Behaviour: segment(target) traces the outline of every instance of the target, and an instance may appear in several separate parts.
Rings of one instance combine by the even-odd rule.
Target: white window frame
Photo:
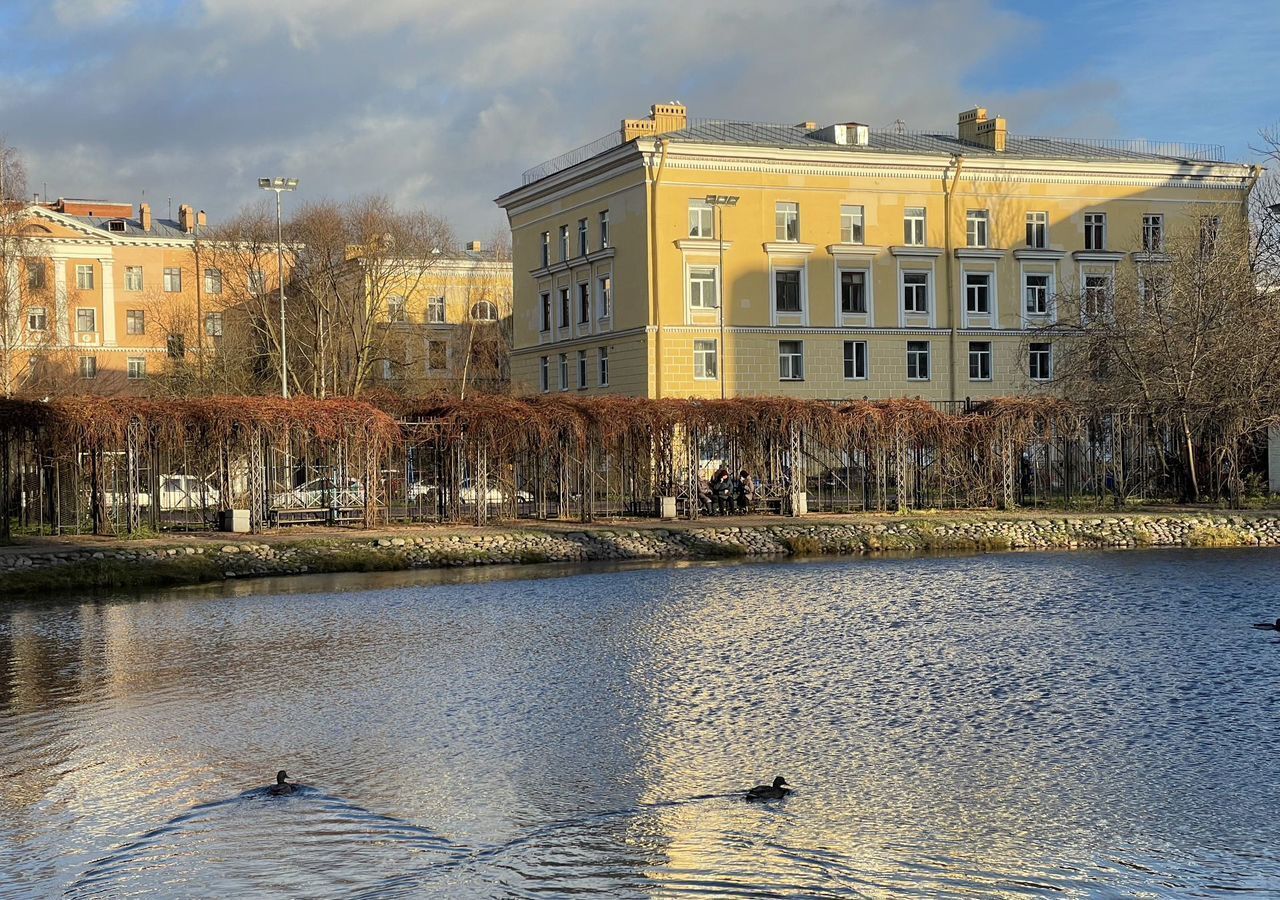
[[[128,357],[126,374],[127,380],[144,380],[146,377],[146,357]]]
[[[688,203],[688,237],[695,239],[715,239],[715,209],[703,199],[690,199]]]
[[[97,367],[96,356],[79,356],[77,366],[78,376],[83,379],[90,380],[96,378],[97,372]],[[90,370],[86,373],[86,367]]]
[[[540,388],[542,393],[549,393],[549,356],[540,356]]]
[[[905,207],[903,216],[904,236],[904,246],[927,246],[927,207]]]
[[[447,307],[446,298],[441,295],[436,296],[429,296],[427,302],[427,312],[426,319],[428,324],[446,324],[447,320]]]
[[[600,387],[607,387],[609,383],[609,355],[607,346],[602,346],[597,349],[598,382]]]
[[[387,319],[389,323],[396,324],[408,323],[408,316],[407,299],[403,296],[399,295],[393,295],[387,299]]]
[[[837,302],[840,316],[849,316],[866,317],[870,314],[869,291],[870,271],[863,268],[839,267],[837,274]],[[844,291],[846,275],[856,275],[861,277],[861,290],[862,311],[850,311],[845,309],[845,300]]]
[[[778,344],[779,360],[779,381],[804,381],[804,340],[780,340]],[[790,349],[785,345],[794,345],[797,349]]]
[[[609,212],[607,209],[599,212],[600,249],[607,249],[609,246]]]
[[[1022,274],[1022,316],[1029,319],[1042,319],[1053,316],[1053,301],[1054,277],[1051,273],[1039,272],[1024,272]],[[1033,310],[1029,304],[1031,283],[1029,281],[1033,279],[1045,278],[1043,310]]]
[[[95,286],[95,275],[93,266],[90,264],[78,264],[76,267],[76,289],[84,291],[89,290],[93,290]]]
[[[215,295],[222,293],[223,281],[221,269],[215,267],[205,268],[203,273],[205,293]]]
[[[717,381],[719,376],[718,359],[718,342],[714,339],[699,339],[693,341],[692,353],[693,373],[694,380],[701,381]]]
[[[125,266],[125,272],[124,287],[126,292],[141,292],[144,288],[144,274],[142,265],[136,266]]]
[[[969,341],[967,349],[967,359],[969,376],[968,380],[972,382],[993,382],[994,358],[994,351],[993,342],[989,340],[984,341]],[[985,376],[981,374],[981,364],[979,374],[975,376],[974,371],[975,355],[980,359],[985,356],[985,364],[986,372]]]
[[[553,314],[550,291],[544,291],[539,293],[540,307],[540,334],[548,334],[552,330]]]
[[[222,312],[211,312],[205,314],[205,319],[203,326],[205,335],[211,337],[222,337],[224,330],[224,321]]]
[[[931,342],[927,340],[908,340],[906,344],[906,377],[908,381],[925,382],[930,381],[932,372],[931,359]],[[924,375],[919,374],[920,359],[924,360]],[[916,375],[911,375],[913,363],[916,367]],[[923,351],[919,348],[923,344]]]
[[[1082,274],[1081,309],[1081,316],[1086,321],[1104,319],[1110,315],[1112,310],[1112,300],[1114,288],[1114,276],[1106,273],[1091,272]],[[1101,304],[1097,303],[1095,291],[1100,289],[1089,283],[1100,279],[1105,283],[1101,288]]]
[[[560,353],[558,357],[560,384],[560,391],[569,391],[569,365],[567,353]]]
[[[551,264],[550,253],[550,231],[545,231],[541,233],[542,269],[547,267]]]
[[[905,269],[900,271],[900,308],[902,316],[916,318],[930,316],[932,311],[932,271],[920,269]],[[923,289],[924,310],[908,308],[907,297],[908,277],[918,277],[924,277]],[[918,292],[912,290],[913,297],[918,297]],[[915,282],[912,287],[920,287]]]
[[[1143,215],[1142,236],[1142,252],[1147,253],[1164,253],[1164,215],[1157,213],[1147,213]]]
[[[1084,216],[1084,241],[1083,246],[1086,251],[1105,251],[1107,244],[1107,217],[1105,212],[1086,212]]]
[[[265,270],[255,268],[250,271],[248,277],[248,284],[250,292],[256,294],[260,294],[265,293],[267,283]]]
[[[590,327],[592,306],[591,297],[591,285],[589,281],[581,281],[576,283],[577,305],[575,325],[580,332],[588,332]]]
[[[497,322],[499,318],[499,311],[496,303],[491,300],[486,299],[482,299],[475,302],[471,307],[469,311],[469,316],[472,321],[481,322]]]
[[[44,332],[48,330],[48,311],[47,307],[41,306],[28,308],[27,317],[27,330],[30,332]],[[34,324],[38,321],[38,325]]]
[[[990,216],[989,210],[983,209],[971,209],[966,211],[966,246],[970,248],[987,248],[989,244]]]
[[[578,390],[585,390],[588,386],[588,372],[587,351],[581,348],[577,352]]]
[[[1028,364],[1028,376],[1032,381],[1041,382],[1047,382],[1052,380],[1053,362],[1052,343],[1044,342],[1029,343]],[[1036,366],[1034,362],[1038,359],[1042,359],[1045,371],[1039,376],[1035,375]],[[1035,348],[1045,348],[1040,350]]]
[[[1047,249],[1048,243],[1049,220],[1047,211],[1028,211],[1026,215],[1027,245],[1029,249]]]
[[[163,291],[171,293],[178,293],[182,291],[182,271],[180,267],[165,267],[162,273]]]
[[[428,373],[448,372],[450,367],[450,349],[448,340],[436,338],[426,340],[426,367]],[[443,362],[442,366],[437,366],[433,365],[434,356],[432,352],[433,346],[439,346],[444,349],[440,356]]]
[[[771,266],[770,280],[772,299],[772,309],[775,320],[779,317],[794,317],[798,316],[804,319],[807,315],[807,303],[806,266],[802,265]],[[778,306],[778,275],[784,272],[797,274],[798,310],[781,310]]]
[[[993,306],[992,300],[994,273],[985,271],[971,271],[965,270],[962,275],[962,281],[964,288],[966,317],[970,316],[991,318]],[[973,301],[975,294],[971,289],[977,287],[969,282],[971,278],[983,278],[985,282],[982,286],[985,293],[985,310],[975,309]]]
[[[89,334],[97,333],[97,309],[90,307],[78,307],[76,310],[76,333]],[[81,313],[89,313],[91,327],[86,329],[81,327]]]
[[[126,334],[134,336],[143,335],[146,333],[146,311],[142,309],[126,309]],[[139,324],[135,331],[135,322]]]
[[[779,242],[795,243],[800,241],[799,218],[799,203],[791,201],[776,201],[775,206],[775,240]]]
[[[559,302],[558,317],[558,328],[567,330],[571,327],[572,319],[572,302],[571,289],[569,285],[564,285],[557,288]]]
[[[720,300],[719,295],[719,274],[718,267],[713,265],[688,266],[686,281],[686,292],[687,306],[691,312],[702,312],[718,309]],[[711,302],[707,303],[706,288],[709,283],[711,290]],[[695,281],[699,286],[698,291],[694,289]]]
[[[579,219],[578,226],[578,242],[579,257],[584,257],[590,252],[589,239],[588,219],[585,217]]]
[[[843,342],[843,371],[845,380],[867,380],[869,369],[869,349],[867,340],[848,340]],[[849,373],[852,365],[853,374]],[[861,352],[859,357],[859,347]]]
[[[597,315],[600,320],[610,319],[612,314],[612,280],[611,273],[606,273],[598,276],[596,280],[597,290]]]
[[[865,244],[865,208],[861,205],[841,205],[840,210],[840,227],[841,243],[860,245]]]
[[[565,224],[559,227],[560,261],[564,261],[569,259],[569,226]]]

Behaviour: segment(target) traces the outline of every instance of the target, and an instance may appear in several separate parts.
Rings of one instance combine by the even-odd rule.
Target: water
[[[1183,896],[1238,892],[1280,895],[1280,648],[1275,635],[1246,627],[1280,614],[1275,551],[1161,552],[1020,555],[543,572],[544,577],[505,581],[485,575],[368,575],[239,584],[118,602],[0,606],[0,896],[522,897],[543,896]],[[728,794],[781,772],[797,789],[784,803],[748,804]],[[309,789],[273,799],[257,791],[282,766]]]

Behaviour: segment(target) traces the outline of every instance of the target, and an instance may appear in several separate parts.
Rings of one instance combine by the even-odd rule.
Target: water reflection
[[[877,896],[1134,892],[1172,896],[1220,889],[1280,891],[1271,820],[1280,798],[1279,648],[1246,626],[1279,606],[1272,580],[1279,554],[1257,551],[1002,556],[669,568],[628,566],[513,581],[473,572],[298,580],[255,594],[247,583],[126,602],[11,606],[0,616],[0,896],[13,895],[528,896],[577,892],[607,895]],[[733,793],[781,772],[798,790],[782,804],[745,804]],[[283,767],[316,790],[272,800],[241,792]]]

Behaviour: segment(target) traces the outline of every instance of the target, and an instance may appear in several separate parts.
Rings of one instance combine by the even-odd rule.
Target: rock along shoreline
[[[222,540],[216,535],[166,540],[4,548],[0,556],[0,596],[16,597],[109,589],[137,589],[265,576],[607,560],[693,560],[979,551],[1162,547],[1280,547],[1280,513],[1257,514],[1170,513],[1147,515],[1056,514],[962,518],[956,512],[937,516],[859,518],[846,521],[775,520],[734,524],[713,519],[690,523],[572,526],[562,523],[479,529],[426,527],[377,537],[368,533],[297,537],[281,533],[257,540]]]

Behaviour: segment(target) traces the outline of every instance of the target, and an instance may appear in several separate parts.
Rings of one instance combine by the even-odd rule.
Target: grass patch
[[[132,590],[193,584],[223,579],[223,571],[215,559],[200,555],[184,556],[144,562],[113,559],[87,560],[52,566],[18,570],[0,578],[4,594],[8,596],[76,592],[99,590]]]
[[[1195,528],[1186,536],[1186,544],[1193,547],[1232,547],[1245,545],[1245,541],[1242,536],[1230,528],[1222,526],[1200,526]]]
[[[786,536],[781,540],[791,556],[815,556],[823,553],[823,544],[817,539],[809,535]]]
[[[393,571],[405,570],[411,567],[411,562],[405,554],[369,547],[355,546],[323,550],[316,548],[301,549],[294,561],[307,566],[309,571],[327,573]]]

